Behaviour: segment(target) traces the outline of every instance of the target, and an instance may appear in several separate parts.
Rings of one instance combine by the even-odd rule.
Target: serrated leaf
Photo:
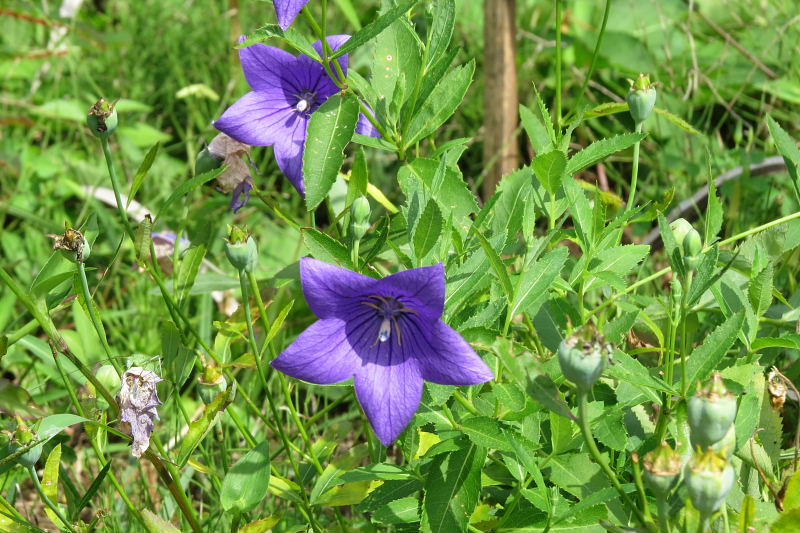
[[[476,230],[472,232],[477,236],[489,262],[505,293],[507,299],[510,300],[513,298],[513,288],[506,267],[493,247],[491,243],[480,231]]]
[[[547,129],[540,118],[531,110],[527,107],[521,104],[519,107],[520,118],[523,126],[533,146],[536,153],[544,153],[553,149],[553,144]]]
[[[455,25],[456,6],[454,0],[441,0],[432,6],[433,16],[428,43],[428,62],[427,67],[437,62],[442,55],[446,53],[449,44],[451,40]]]
[[[177,464],[182,468],[196,448],[206,436],[219,416],[233,400],[235,392],[235,386],[234,386],[217,395],[211,403],[206,405],[202,413],[198,419],[190,423],[188,431],[181,443]]]
[[[754,277],[750,281],[748,288],[748,297],[756,316],[762,316],[768,309],[772,301],[773,279],[773,266],[769,264],[764,268]]]
[[[591,166],[619,151],[629,148],[646,137],[646,134],[636,133],[627,133],[597,141],[591,144],[571,157],[566,166],[566,174],[571,175]]]
[[[599,420],[594,421],[594,429],[597,439],[606,446],[617,451],[625,451],[628,440],[626,432],[624,430],[623,418],[624,414],[622,410],[618,408],[616,409],[608,409],[600,416]]]
[[[243,42],[239,43],[234,48],[241,49],[258,43],[262,43],[272,38],[280,38],[284,40],[298,51],[311,58],[318,59],[319,55],[305,35],[293,27],[291,27],[284,31],[276,24],[267,24],[252,32]]]
[[[269,441],[264,441],[249,451],[234,464],[225,475],[220,492],[220,503],[225,511],[233,511],[237,513],[248,513],[266,497],[269,488],[270,470],[270,464]]]
[[[475,68],[475,63],[474,59],[465,65],[458,66],[445,75],[432,91],[429,96],[411,120],[407,132],[403,140],[406,147],[412,146],[432,133],[451,116],[462,102],[467,90],[471,84]]]
[[[695,383],[704,381],[719,364],[727,351],[734,343],[744,322],[744,313],[738,312],[730,317],[705,338],[704,343],[694,349],[686,364],[686,386],[691,390]]]
[[[139,167],[133,181],[127,200],[126,207],[130,205],[136,194],[143,183],[160,149],[160,143],[156,143],[151,147]]]
[[[632,244],[608,248],[599,252],[593,257],[588,266],[590,280],[584,285],[584,290],[588,290],[596,285],[597,279],[591,278],[599,278],[608,283],[610,278],[601,276],[602,273],[611,273],[619,277],[624,277],[631,273],[644,259],[647,255],[650,249],[649,245],[637,245]]]
[[[416,4],[417,0],[405,0],[392,9],[381,15],[358,31],[339,48],[333,54],[330,58],[335,59],[351,52],[355,50],[373,38],[377,36],[392,24],[396,20],[402,16]]]
[[[483,416],[466,419],[461,422],[461,429],[469,438],[473,442],[479,446],[502,451],[513,451],[513,448],[504,437],[500,423],[495,419]]]
[[[577,422],[577,418],[570,410],[554,382],[547,375],[541,374],[528,382],[527,391],[532,398],[537,401],[549,410],[561,416]]]
[[[424,533],[435,533],[449,531],[466,531],[469,519],[479,500],[481,485],[481,471],[487,455],[486,449],[469,443],[463,443],[460,448],[452,452],[435,455],[425,482],[425,496],[423,501],[420,531]]]
[[[372,515],[373,522],[384,524],[403,524],[417,522],[420,520],[419,500],[414,497],[406,497],[388,503],[375,511]]]
[[[337,93],[324,102],[310,117],[303,159],[303,178],[306,190],[305,203],[309,211],[315,209],[325,198],[336,180],[344,158],[343,151],[352,138],[359,118],[359,105],[356,97],[348,93]]]
[[[350,206],[357,197],[367,195],[368,182],[368,168],[365,154],[363,148],[359,147],[355,152],[350,178],[348,182],[348,188],[346,200],[346,205]]]
[[[414,228],[414,232],[412,239],[415,255],[418,261],[425,257],[430,250],[434,247],[440,236],[442,231],[442,216],[438,206],[435,200],[431,198],[428,201],[426,206]]]
[[[380,115],[388,114],[390,108],[399,108],[404,102],[394,102],[393,97],[408,94],[404,87],[414,87],[421,67],[421,51],[418,37],[406,18],[399,18],[377,36],[372,68],[373,76],[370,85],[374,90],[379,105],[377,110]],[[396,116],[389,116],[391,123]]]
[[[537,302],[541,303],[548,298],[548,290],[555,280],[559,276],[569,254],[568,249],[563,247],[553,250],[533,264],[528,266],[520,275],[514,294],[513,301],[510,312],[510,316],[514,316],[520,312],[524,312],[535,315],[538,310]]]
[[[346,268],[352,268],[352,264],[350,254],[346,246],[324,233],[314,228],[304,228],[301,230],[304,243],[314,257],[323,261],[330,263],[338,264]]]
[[[532,168],[536,177],[541,184],[551,195],[555,195],[561,185],[561,181],[565,175],[565,171],[567,163],[565,153],[555,150],[540,154],[532,161]]]

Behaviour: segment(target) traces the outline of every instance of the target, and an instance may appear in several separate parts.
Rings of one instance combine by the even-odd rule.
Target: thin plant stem
[[[109,361],[116,371],[118,375],[121,375],[119,364],[113,356],[105,335],[102,323],[94,309],[94,305],[92,296],[88,286],[84,262],[78,261],[78,274],[85,303],[88,314],[97,335]]]
[[[636,142],[633,147],[633,156],[631,178],[631,186],[626,207],[626,211],[630,211],[633,206],[637,186],[641,140]],[[641,133],[643,129],[643,122],[638,122],[635,126],[635,133]]]
[[[657,505],[658,517],[659,533],[670,533],[669,518],[669,508],[667,499],[666,495],[657,497]]]
[[[601,25],[592,56],[588,72],[585,78],[579,93],[574,104],[573,111],[570,115],[573,115],[579,111],[595,69],[597,59],[599,56],[599,52],[606,29],[609,17],[612,0],[606,0]]]
[[[688,356],[687,349],[686,326],[688,311],[688,295],[692,284],[693,272],[690,270],[687,274],[682,287],[683,289],[681,297],[680,310],[680,348],[681,388],[682,396],[686,396],[689,385],[687,381],[686,361]]]
[[[37,492],[47,507],[51,509],[67,530],[71,533],[75,533],[74,529],[69,522],[64,516],[61,511],[53,501],[46,495],[33,465],[28,468],[29,474]]]
[[[125,229],[132,241],[135,240],[135,232],[131,226],[127,215],[127,211],[121,200],[120,185],[115,169],[108,139],[104,137],[100,139],[112,186],[118,210]]]
[[[555,76],[556,80],[555,95],[556,108],[555,117],[555,128],[556,132],[561,132],[562,112],[562,57],[563,53],[562,38],[562,20],[563,16],[562,7],[562,0],[555,0],[556,14],[556,45],[555,68]]]
[[[589,390],[578,389],[578,409],[579,407],[578,421],[580,429],[591,455],[607,476],[625,504],[629,509],[633,511],[641,525],[645,526],[647,521],[644,515],[630,499],[622,487],[616,475],[600,452],[592,435],[590,421],[588,411],[588,400]]]

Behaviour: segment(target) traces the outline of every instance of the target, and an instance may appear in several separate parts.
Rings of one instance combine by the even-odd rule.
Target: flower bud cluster
[[[670,224],[674,237],[684,259],[685,266],[689,269],[694,269],[699,264],[701,251],[703,247],[702,238],[698,232],[689,222],[682,218],[678,218]]]

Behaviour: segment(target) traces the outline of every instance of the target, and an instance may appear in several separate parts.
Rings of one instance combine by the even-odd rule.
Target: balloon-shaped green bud
[[[682,218],[678,218],[670,224],[675,240],[678,246],[682,251],[686,264],[690,268],[695,268],[699,260],[699,255],[703,249],[702,238],[698,232],[689,222]]]
[[[737,411],[736,399],[725,387],[721,374],[715,373],[708,386],[690,399],[688,403],[688,418],[692,443],[706,448],[722,440],[726,435],[735,419]]]
[[[686,486],[693,504],[702,515],[709,516],[720,509],[732,487],[735,481],[734,469],[725,458],[714,451],[710,449],[693,457],[687,465],[684,474]]]
[[[574,383],[580,391],[589,391],[605,369],[613,349],[603,338],[591,328],[587,328],[581,333],[577,333],[561,342],[558,350],[559,362],[565,377]]]
[[[369,220],[371,212],[370,205],[368,199],[362,196],[360,196],[354,200],[351,208],[351,234],[354,239],[359,240],[365,235],[369,227]]]
[[[118,118],[114,103],[109,102],[101,97],[90,109],[87,118],[87,124],[95,137],[102,138],[108,138],[116,129],[118,125]]]
[[[649,117],[653,110],[656,101],[657,93],[654,84],[650,82],[649,76],[641,73],[636,80],[631,80],[631,88],[627,96],[627,100],[632,118],[637,125],[642,123]]]
[[[254,240],[247,230],[236,226],[229,226],[229,237],[225,247],[226,255],[230,263],[238,270],[249,273],[254,271],[258,260],[258,255],[257,246]]]
[[[644,474],[645,480],[648,486],[656,496],[662,497],[667,495],[674,486],[680,475],[682,464],[681,455],[676,451],[665,441],[653,450],[652,450],[644,456]]]

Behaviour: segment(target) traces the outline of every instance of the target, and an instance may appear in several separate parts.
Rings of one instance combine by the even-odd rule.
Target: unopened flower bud
[[[706,448],[723,439],[733,423],[737,412],[736,398],[725,388],[722,377],[719,373],[715,373],[708,386],[688,401],[688,419],[691,431],[692,442]]]
[[[702,238],[698,232],[689,222],[682,218],[678,218],[670,224],[676,243],[681,250],[685,259],[687,268],[695,268],[699,260],[699,255],[702,250]]]
[[[64,257],[73,262],[82,263],[90,256],[90,246],[87,240],[80,231],[67,227],[63,235],[47,235],[55,240],[53,250],[60,250]]]
[[[351,209],[351,234],[354,239],[360,240],[366,233],[369,227],[369,220],[371,212],[369,202],[365,197],[361,196],[354,200]]]
[[[254,240],[247,231],[237,226],[229,226],[229,237],[225,249],[229,262],[238,270],[246,272],[253,272],[257,263],[258,257],[257,246]]]
[[[631,82],[631,88],[627,96],[627,100],[632,118],[636,124],[642,124],[651,114],[655,104],[657,95],[655,85],[650,82],[649,76],[640,73],[639,78]]]
[[[702,514],[708,516],[719,510],[733,486],[735,479],[734,469],[724,457],[709,449],[699,455],[694,456],[687,465],[685,472],[685,483],[694,506]]]
[[[682,466],[682,462],[680,454],[669,446],[668,442],[662,442],[659,446],[644,456],[644,475],[647,485],[656,496],[661,497],[666,496],[673,487],[679,477]]]
[[[606,343],[601,335],[591,331],[588,338],[582,338],[578,333],[560,342],[558,351],[560,367],[565,376],[577,386],[579,390],[588,391],[599,378],[606,366],[612,350],[611,345]]]
[[[198,387],[200,398],[205,404],[209,404],[221,393],[226,391],[228,386],[227,381],[225,377],[218,367],[214,366],[207,366],[203,373],[198,379]]]
[[[109,102],[101,97],[90,109],[87,118],[87,123],[94,136],[101,138],[108,138],[116,129],[118,125],[118,120],[117,113],[115,109],[115,104]]]

